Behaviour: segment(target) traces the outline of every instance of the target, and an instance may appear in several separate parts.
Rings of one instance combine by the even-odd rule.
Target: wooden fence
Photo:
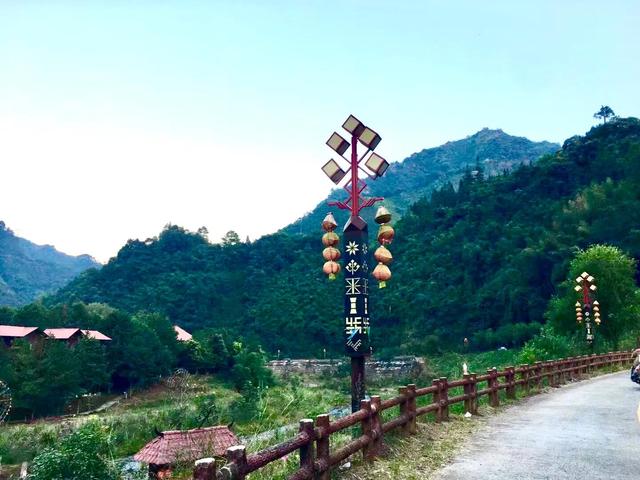
[[[193,476],[193,480],[239,480],[275,461],[297,451],[299,455],[299,468],[286,478],[290,480],[329,480],[331,470],[352,455],[362,450],[364,460],[371,460],[380,452],[384,434],[399,428],[405,434],[416,434],[416,418],[432,412],[438,422],[449,420],[450,405],[463,403],[465,412],[477,415],[479,398],[487,395],[489,406],[499,407],[500,391],[504,389],[506,398],[515,399],[518,386],[526,396],[533,389],[539,390],[546,385],[554,387],[572,380],[579,380],[584,375],[604,366],[623,366],[630,362],[630,352],[610,352],[606,354],[575,357],[507,368],[501,372],[494,368],[481,375],[473,373],[464,375],[462,379],[452,381],[442,378],[433,380],[431,387],[418,388],[412,384],[399,388],[399,396],[382,401],[379,396],[372,396],[370,400],[362,400],[360,410],[332,422],[328,414],[318,415],[316,420],[306,419],[300,421],[299,433],[287,441],[248,455],[244,446],[233,446],[226,451],[226,464],[218,470],[214,459],[204,459],[197,462]],[[360,425],[360,435],[345,445],[330,451],[330,435]],[[382,412],[399,406],[396,416],[386,422],[382,421]],[[418,400],[424,397],[431,402],[423,406],[418,406]]]

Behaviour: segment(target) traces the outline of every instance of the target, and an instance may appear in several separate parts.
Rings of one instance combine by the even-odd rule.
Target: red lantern
[[[334,232],[326,232],[322,237],[322,242],[325,247],[332,247],[336,246],[339,242],[339,238],[337,234]]]
[[[372,275],[378,280],[379,284],[379,288],[386,288],[386,283],[391,277],[391,272],[389,268],[385,265],[383,263],[379,263],[373,271]]]
[[[340,251],[337,249],[333,247],[328,247],[323,250],[323,256],[325,260],[330,261],[335,261],[339,259],[340,257]]]
[[[326,262],[325,261],[323,268],[323,272],[327,275],[328,275],[329,280],[335,280],[336,276],[340,271],[340,265],[336,262],[331,260]]]
[[[374,253],[374,257],[376,261],[385,265],[389,265],[393,260],[391,252],[384,246],[379,246]]]

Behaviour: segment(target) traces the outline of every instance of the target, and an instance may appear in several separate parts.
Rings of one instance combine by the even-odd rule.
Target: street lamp
[[[584,272],[575,279],[577,284],[573,289],[581,295],[582,304],[579,300],[575,305],[576,309],[576,317],[578,324],[581,324],[584,317],[587,342],[592,345],[594,338],[594,332],[592,328],[591,321],[592,316],[596,325],[600,325],[601,321],[600,312],[600,305],[598,300],[591,300],[597,289],[594,277],[586,272]]]
[[[351,136],[351,144],[335,131],[325,143],[349,165],[345,170],[333,158],[322,167],[325,174],[338,186],[346,176],[347,180],[343,187],[348,196],[344,201],[329,202],[329,205],[350,211],[350,217],[343,230],[343,266],[345,281],[344,308],[345,328],[345,352],[351,359],[351,404],[353,413],[360,409],[360,402],[365,396],[365,359],[371,352],[370,337],[369,286],[369,258],[368,225],[360,215],[361,210],[371,206],[384,199],[380,197],[367,198],[362,195],[368,184],[360,177],[360,173],[366,178],[376,179],[384,174],[389,165],[385,159],[373,151],[381,141],[381,136],[354,116],[350,114],[341,127]],[[380,281],[379,285],[382,289],[391,275],[387,265],[391,260],[391,253],[379,249],[392,242],[393,230],[389,223],[391,216],[388,210],[384,209],[376,214],[376,222],[382,225],[377,237],[382,246],[377,250],[376,259],[379,263],[372,273]],[[326,247],[335,247],[338,241],[337,235],[333,231],[336,225],[332,215],[328,214],[323,223],[324,234],[323,241]],[[323,270],[333,279],[340,270],[336,261],[339,255],[330,256],[333,250],[325,255],[326,262]],[[362,145],[367,149],[362,156],[358,155],[358,144]],[[350,145],[351,153],[349,160],[344,155]]]

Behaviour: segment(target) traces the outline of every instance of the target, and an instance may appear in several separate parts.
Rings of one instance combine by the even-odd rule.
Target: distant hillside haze
[[[429,194],[435,189],[448,182],[456,185],[466,169],[480,167],[488,177],[508,171],[522,164],[531,164],[544,155],[554,153],[560,149],[560,145],[546,141],[535,142],[523,137],[512,136],[499,129],[484,129],[464,139],[448,142],[438,147],[425,149],[399,162],[392,163],[383,177],[374,181],[368,181],[367,196],[380,196],[385,198],[384,204],[391,210],[396,221],[417,200]],[[347,221],[348,213],[326,205],[330,201],[346,198],[346,192],[340,188],[335,190],[313,210],[282,230],[288,234],[305,234],[319,231],[321,221],[328,211],[332,211],[341,226]],[[366,221],[372,220],[374,209],[370,208],[362,211]]]
[[[82,272],[90,268],[96,268],[100,266],[90,255],[71,256],[60,252],[50,245],[37,245],[25,239],[18,237],[6,226],[4,222],[0,220],[0,306],[17,306],[29,303],[44,294],[51,293],[65,285],[72,279]]]

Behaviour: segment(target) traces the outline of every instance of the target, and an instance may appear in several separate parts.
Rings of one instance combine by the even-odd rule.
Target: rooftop
[[[188,341],[192,340],[193,336],[188,332],[180,327],[176,325],[174,325],[174,329],[177,335],[177,336],[178,341]]]
[[[199,458],[224,455],[227,448],[240,443],[237,437],[225,426],[216,426],[206,428],[181,431],[168,431],[164,432],[146,445],[134,456],[135,460],[149,464],[160,465],[168,465],[183,461],[190,462]]]
[[[22,338],[39,329],[37,327],[12,326],[12,325],[0,325],[0,337],[7,337]]]

